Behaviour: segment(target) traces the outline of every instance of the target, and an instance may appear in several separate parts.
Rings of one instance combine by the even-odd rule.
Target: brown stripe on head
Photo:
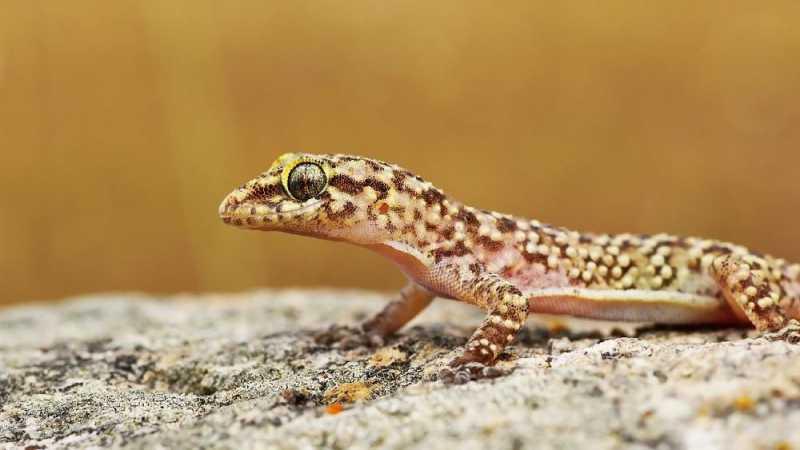
[[[389,190],[388,184],[371,177],[361,182],[358,181],[348,175],[338,174],[333,176],[329,182],[329,185],[344,193],[351,195],[356,195],[361,193],[366,187],[370,187],[378,193],[378,199],[382,199],[386,197]]]
[[[497,220],[497,230],[503,233],[511,232],[516,230],[517,226],[515,221],[505,217],[504,217]]]
[[[429,188],[422,193],[422,196],[427,206],[431,206],[435,203],[441,203],[445,198],[444,194],[439,190],[435,188]]]
[[[276,196],[285,196],[285,191],[278,181],[278,183],[263,185],[258,185],[251,187],[245,200],[268,200]]]
[[[367,178],[363,184],[365,187],[368,186],[375,190],[378,194],[378,199],[386,198],[387,194],[389,190],[389,186],[385,183],[381,181],[374,178]]]
[[[333,187],[346,194],[355,195],[363,191],[364,185],[358,182],[354,179],[346,175],[336,174],[329,181],[329,185]]]
[[[398,170],[394,170],[392,178],[392,182],[397,190],[401,193],[407,189],[405,185],[405,179],[407,175],[404,171]]]
[[[330,204],[326,204],[324,208],[326,212],[329,219],[334,220],[338,220],[345,219],[354,215],[357,210],[356,206],[351,202],[348,201],[340,211],[334,212],[330,206]]]
[[[468,225],[472,227],[477,227],[481,225],[477,218],[475,214],[463,208],[461,208],[455,216],[455,218],[462,221]]]

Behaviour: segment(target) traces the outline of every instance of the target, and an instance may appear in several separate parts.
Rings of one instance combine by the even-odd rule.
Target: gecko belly
[[[746,324],[737,317],[725,302],[715,297],[667,291],[625,290],[599,290],[576,288],[556,288],[539,290],[529,295],[529,313],[560,314],[592,319],[643,322],[651,322],[669,324]]]

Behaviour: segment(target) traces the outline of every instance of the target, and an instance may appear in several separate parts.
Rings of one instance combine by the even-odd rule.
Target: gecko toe
[[[763,334],[765,339],[773,341],[785,341],[791,344],[795,344],[800,343],[800,321],[793,319],[786,324],[786,326],[774,332]]]
[[[467,362],[466,364],[453,366],[452,364],[439,370],[439,379],[446,384],[463,384],[472,381],[497,378],[508,374],[514,369],[507,369],[494,366],[490,366],[477,362]]]
[[[344,350],[350,350],[361,347],[372,348],[377,348],[385,345],[385,338],[379,334],[366,332],[360,328],[356,327],[337,325],[333,325],[325,330],[315,334],[314,338],[316,342],[323,345],[332,347],[334,346]]]

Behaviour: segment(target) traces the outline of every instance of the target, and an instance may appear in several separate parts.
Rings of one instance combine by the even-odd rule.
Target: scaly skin
[[[800,265],[752,252],[738,245],[703,239],[677,237],[664,234],[649,236],[623,234],[614,236],[576,232],[530,220],[470,207],[451,199],[427,181],[398,166],[358,156],[291,153],[282,155],[269,170],[228,195],[218,210],[225,223],[251,229],[280,231],[346,242],[372,249],[394,261],[410,280],[397,299],[362,326],[366,334],[381,338],[393,333],[423,310],[435,296],[455,299],[478,306],[487,312],[487,317],[470,338],[462,355],[449,364],[456,368],[475,364],[491,365],[506,345],[512,342],[529,313],[565,314],[596,319],[645,321],[668,324],[714,323],[727,324],[751,324],[759,330],[778,330],[791,319],[800,319]]]

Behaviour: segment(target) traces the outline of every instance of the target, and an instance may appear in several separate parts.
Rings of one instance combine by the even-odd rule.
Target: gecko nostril
[[[238,199],[234,194],[230,194],[222,201],[218,210],[218,214],[222,217],[231,216],[240,203]]]

